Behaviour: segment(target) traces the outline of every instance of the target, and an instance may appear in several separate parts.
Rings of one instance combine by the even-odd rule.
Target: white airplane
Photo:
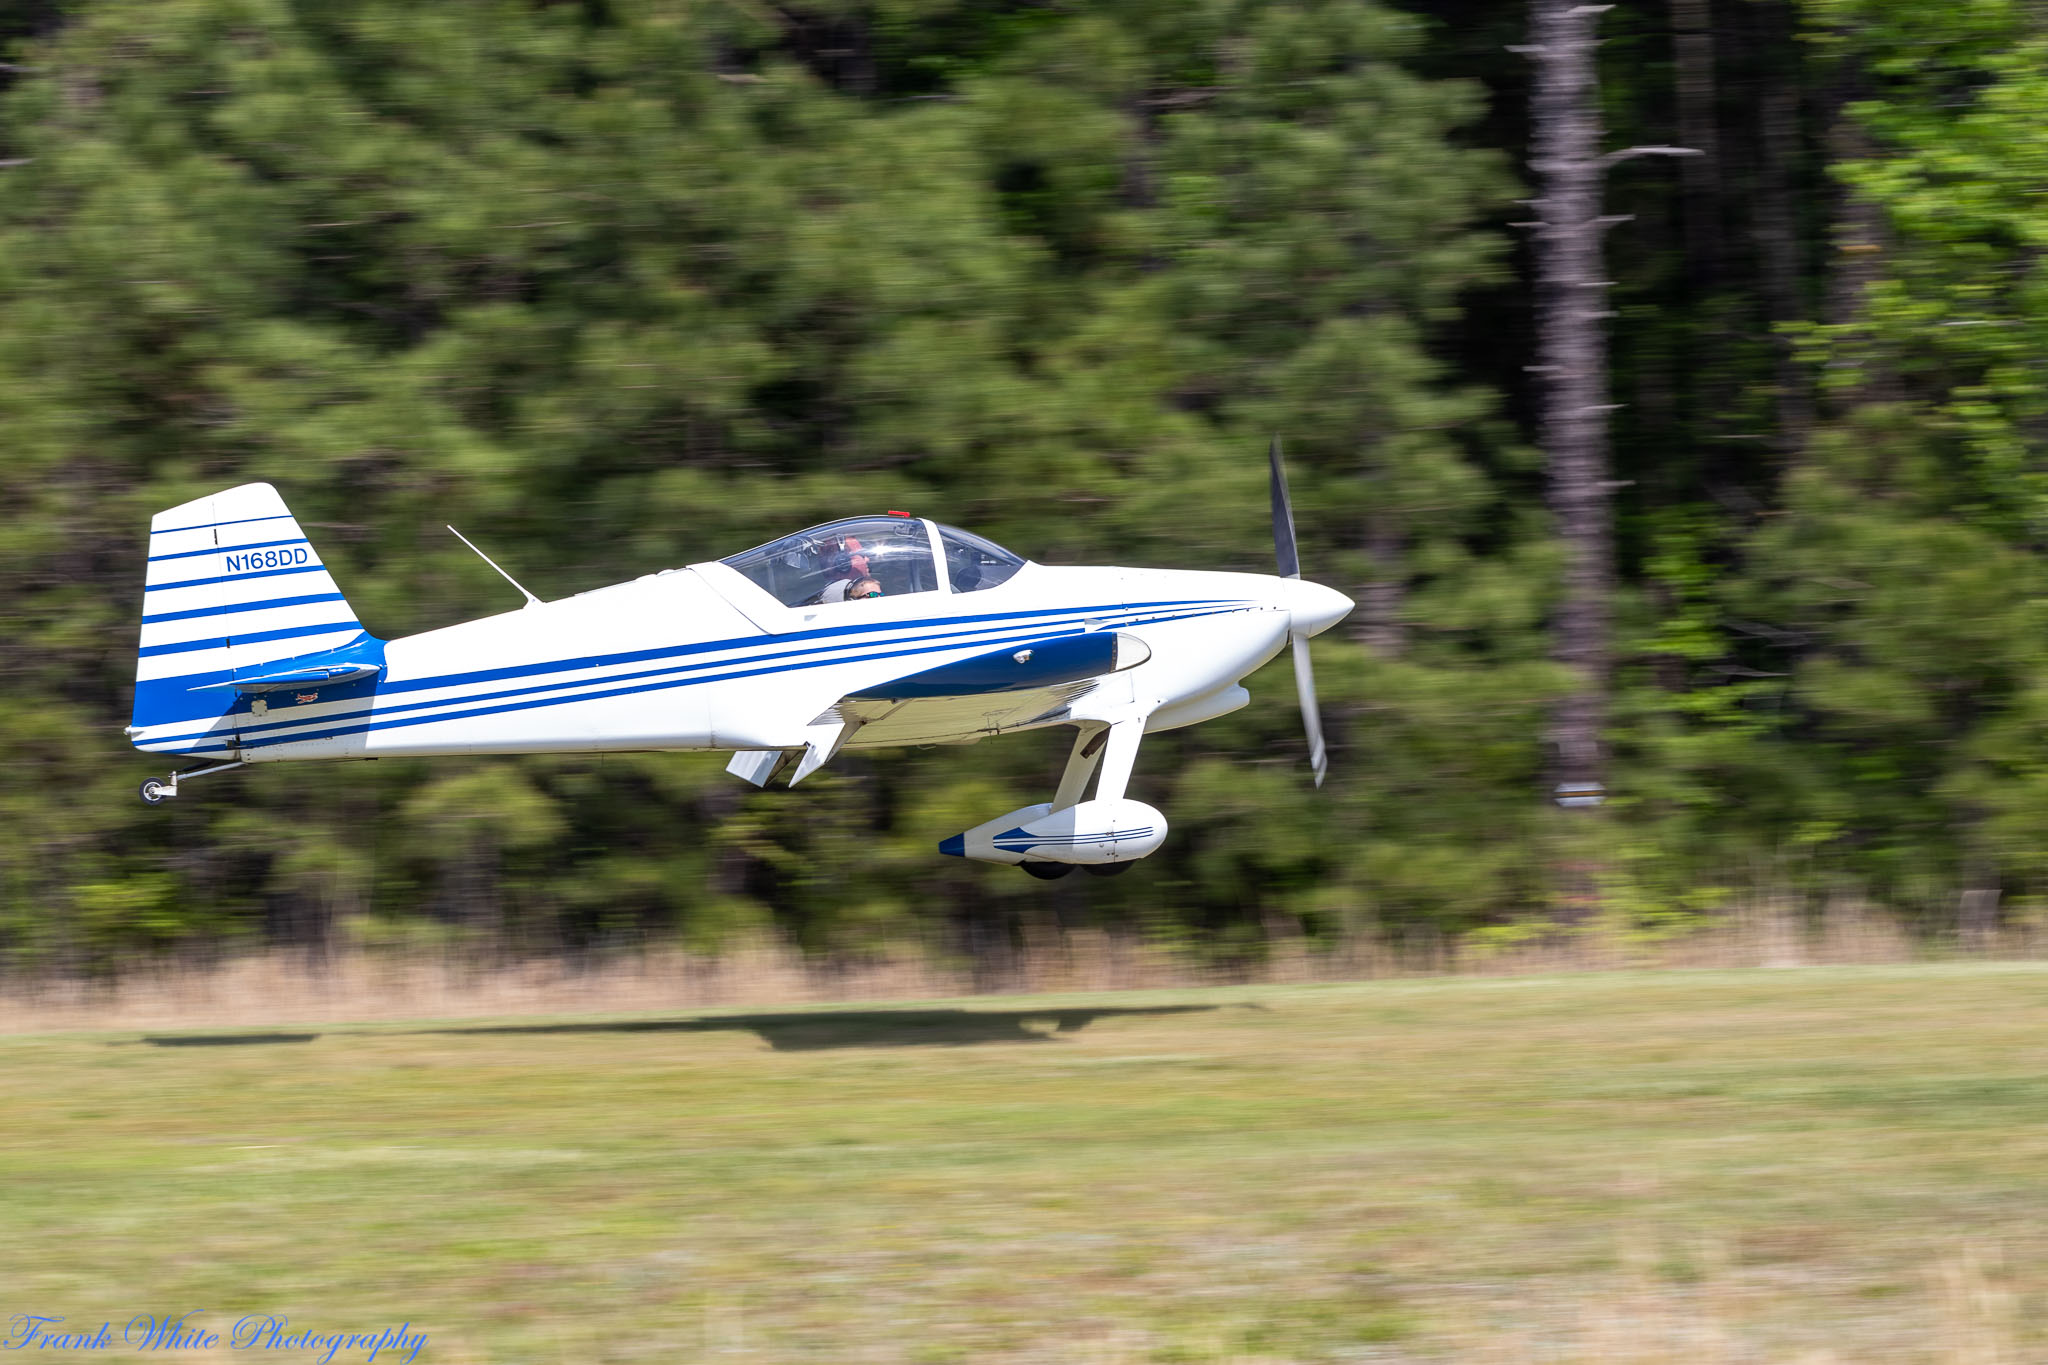
[[[1168,829],[1162,813],[1125,795],[1141,736],[1217,718],[1248,703],[1241,681],[1290,641],[1317,785],[1327,769],[1306,642],[1350,612],[1347,596],[1301,579],[1277,441],[1270,455],[1278,575],[1036,564],[973,534],[901,513],[828,522],[726,559],[666,570],[550,603],[535,598],[484,556],[527,600],[514,611],[387,642],[368,635],[273,486],[251,483],[177,506],[153,517],[130,738],[139,750],[212,758],[214,764],[142,783],[149,804],[177,795],[181,781],[254,763],[464,754],[735,750],[729,771],[759,786],[786,770],[793,786],[845,749],[965,743],[1012,731],[1071,725],[1078,733],[1052,801],[1012,811],[941,842],[940,851],[1056,878],[1078,866],[1109,875],[1158,849]]]

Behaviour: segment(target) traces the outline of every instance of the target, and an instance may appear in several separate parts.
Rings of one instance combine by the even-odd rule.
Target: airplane
[[[1038,565],[972,533],[900,512],[828,522],[730,556],[543,603],[463,537],[525,600],[520,609],[387,642],[368,634],[273,485],[253,482],[173,507],[152,518],[132,721],[125,732],[139,750],[206,758],[211,764],[142,782],[141,799],[155,806],[192,779],[258,763],[447,755],[733,750],[728,771],[759,787],[783,773],[794,786],[847,749],[967,743],[1014,731],[1072,726],[1075,740],[1051,801],[1014,810],[940,842],[940,852],[1059,878],[1079,867],[1110,876],[1160,848],[1169,827],[1159,810],[1125,795],[1141,737],[1224,716],[1249,702],[1242,680],[1290,644],[1316,785],[1327,769],[1307,642],[1352,610],[1348,596],[1302,578],[1278,439],[1268,452],[1278,574]]]

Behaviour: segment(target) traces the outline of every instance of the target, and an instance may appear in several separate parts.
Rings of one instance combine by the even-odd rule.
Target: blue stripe
[[[1158,607],[1189,606],[1218,607],[1225,599],[1186,599],[1114,606],[1044,608],[1023,612],[995,613],[933,619],[859,624],[777,635],[763,634],[601,655],[594,655],[386,682],[379,689],[380,695],[591,669],[616,665],[683,658],[694,654],[768,645],[786,641],[819,640],[884,631],[908,631],[923,627],[970,627],[953,633],[959,638],[996,628],[978,623],[1024,619],[1071,617],[1083,620],[1100,615],[1133,615]],[[185,676],[212,681],[224,679],[225,673],[202,673]],[[574,685],[565,681],[554,686]]]
[[[536,693],[582,686],[610,687],[616,684],[672,674],[683,668],[695,676],[703,670],[792,659],[813,650],[798,650],[690,665],[673,665],[603,678],[569,680],[522,688],[392,706],[379,707],[370,699],[358,710],[333,712],[321,717],[270,722],[259,726],[244,725],[238,728],[243,735],[304,727],[302,734],[284,737],[284,743],[323,738],[336,731],[313,728],[364,717],[386,718],[413,711],[436,710],[440,713],[427,719],[458,718],[472,712],[441,709],[473,706],[477,703],[530,696]],[[899,652],[852,656],[841,654],[806,661],[773,671],[864,661],[913,653],[941,652],[966,646],[966,640],[954,635],[948,642]],[[754,676],[749,673],[709,676],[669,677],[662,683],[645,687],[591,695],[616,695],[723,680],[731,676]],[[1036,626],[1031,633],[1014,634],[1006,641],[989,640],[981,643],[1018,643],[1043,639],[1043,626]],[[201,737],[214,731],[208,730],[184,735],[155,737],[153,743]],[[1124,624],[1149,624],[1158,619],[1170,620],[1215,612],[1181,613]],[[582,699],[566,697],[545,699],[543,705]],[[378,696],[402,688],[379,688]]]
[[[1030,835],[1008,834],[996,836],[991,841],[993,847],[1007,851],[1018,851],[1026,848],[1044,846],[1083,846],[1149,837],[1155,832],[1150,826],[1138,829],[1077,835]]]
[[[939,645],[846,658],[842,657],[660,682],[625,688],[607,688],[559,697],[543,698],[391,720],[381,711],[367,723],[334,727],[280,738],[268,744],[243,744],[244,748],[270,747],[449,721],[465,720],[495,714],[550,707],[790,671],[940,651],[958,646]],[[188,748],[189,753],[225,752],[231,745],[213,745]],[[145,747],[172,742],[170,736],[147,741]],[[1189,617],[1216,613],[1185,613]],[[1037,637],[1018,635],[1018,641]],[[1143,837],[1135,834],[1116,837]],[[434,707],[448,703],[428,703]],[[248,727],[239,732],[248,735]]]
[[[629,663],[639,663],[730,649],[808,640],[825,640],[890,631],[967,627],[953,633],[963,636],[988,627],[979,623],[1058,617],[1084,619],[1105,614],[1124,614],[1156,607],[1211,605],[1214,599],[1187,600],[1110,606],[1058,608],[905,621],[864,623],[773,635],[759,635],[635,651],[444,675],[387,684],[379,689],[380,694],[457,686],[472,682],[494,681]]]
[[[140,619],[144,625],[215,616],[221,616],[286,607],[343,600],[342,593],[333,593],[283,598],[199,608],[183,611],[146,615]]]
[[[758,668],[711,675],[674,678],[637,687],[619,688],[611,684],[675,672],[675,668],[663,668],[599,679],[562,682],[500,692],[381,708],[372,705],[358,711],[333,713],[316,719],[290,720],[238,727],[240,734],[304,727],[301,733],[281,737],[274,743],[295,743],[515,710],[561,705],[780,672],[936,652],[962,647],[957,639],[948,644],[923,644],[911,649],[851,656],[843,654],[770,668]],[[474,703],[530,695],[535,692],[589,685],[599,690],[483,708]],[[789,659],[808,650],[701,664],[691,671]],[[1171,614],[1125,623],[1144,624],[1215,614],[1239,608],[1222,606],[1206,611]],[[149,739],[151,745],[171,743],[217,733],[217,725],[207,730]],[[330,723],[364,716],[372,717],[365,725],[335,726]],[[435,710],[433,715],[392,719],[400,711]],[[1042,638],[1040,634],[1016,634],[1009,643]],[[396,688],[378,688],[378,695]]]
[[[148,585],[144,592],[168,591],[228,582],[236,582],[265,577],[299,573],[324,572],[327,567],[323,564],[314,563],[309,565],[226,575],[215,577]]]
[[[304,727],[304,732],[279,739],[281,743],[302,742],[386,728],[385,718],[407,711],[468,706],[469,710],[438,711],[436,715],[390,720],[390,728],[541,706],[550,706],[787,671],[963,648],[970,637],[1004,628],[980,624],[1034,618],[1033,633],[1012,635],[1009,643],[1041,638],[1049,617],[1130,616],[1119,625],[1150,624],[1243,609],[1244,605],[1207,598],[1116,606],[1095,606],[984,614],[929,621],[867,623],[774,636],[755,636],[406,680],[394,683],[380,680],[375,696],[572,671],[623,663],[681,659],[690,655],[798,640],[857,642],[844,637],[924,626],[969,626],[949,634],[945,643],[931,644],[927,633],[911,649],[856,655],[838,654],[779,667],[697,676],[701,670],[784,660],[815,652],[821,645],[691,666],[677,664],[599,679],[565,680],[498,692],[387,707],[367,703],[362,709],[311,719],[271,722],[261,727],[241,726],[241,734]],[[474,703],[592,684],[609,689],[475,710]],[[694,675],[622,690],[609,685],[675,672],[685,667]],[[1150,608],[1198,604],[1208,610],[1139,617]],[[150,746],[218,733],[211,729],[149,739]],[[327,722],[351,720],[363,716],[376,717],[368,724],[328,728]],[[228,674],[219,671],[189,675],[185,678],[222,679]]]
[[[477,707],[474,702],[494,699],[488,696],[415,704],[421,710],[455,705],[466,709],[438,711],[430,715],[391,719],[391,709],[378,709],[366,724],[321,729],[314,733],[282,737],[275,743],[290,743],[470,718],[512,711],[548,707],[806,669],[942,652],[959,646],[941,644],[852,656],[840,656],[803,662],[667,680],[630,687],[601,686],[593,690],[562,696],[517,701],[495,706]],[[1034,634],[1021,634],[1013,638],[1020,641],[1043,638]],[[610,685],[614,679],[590,680]],[[496,695],[522,696],[524,691]],[[241,733],[247,735],[253,727],[242,727]],[[757,659],[731,662],[761,662]]]
[[[335,712],[319,719],[274,722],[262,727],[243,727],[245,734],[259,728],[271,730],[343,720],[374,713],[381,715],[426,708],[443,707],[585,685],[629,681],[661,675],[692,666],[674,662],[694,654],[767,646],[796,636],[751,636],[617,654],[428,677],[384,684],[377,689],[377,696],[463,685],[475,681],[497,681],[555,673],[569,673],[623,662],[670,661],[664,666],[597,679],[563,679],[505,691],[378,708],[368,699],[358,712]],[[1129,615],[1131,608],[1104,609],[1100,606],[949,619],[933,623],[905,622],[883,623],[882,629],[912,630],[925,623],[942,625],[1006,619],[1014,617],[1060,615],[1085,618],[1090,614]],[[698,669],[793,658],[829,647],[825,642],[817,641],[796,649],[694,665]],[[151,686],[166,687],[181,683],[190,691],[200,683],[230,680],[229,671],[213,670],[151,681]],[[952,647],[965,646],[975,635],[989,635],[1011,627],[976,625],[947,634]],[[805,637],[842,635],[876,628],[867,624],[830,631],[805,632]],[[185,735],[156,737],[151,743],[211,734],[210,729]],[[155,724],[175,723],[176,716]],[[1035,629],[1053,628],[1041,622]],[[813,661],[828,664],[833,657]]]
[[[340,630],[355,630],[359,628],[354,620],[205,639],[140,648],[137,655],[142,658],[229,647],[230,640],[237,646],[334,632]]]
[[[214,523],[199,523],[178,527],[152,528],[152,535],[198,529],[208,529],[271,520],[290,519],[290,512],[282,512],[261,517]]]
[[[529,687],[380,708],[368,699],[359,711],[331,713],[316,720],[292,720],[270,723],[261,727],[242,726],[243,733],[306,726],[372,714],[383,715],[429,708],[459,706],[479,701],[527,695],[569,687],[630,681],[673,673],[680,669],[698,670],[792,658],[817,652],[821,645],[815,644],[798,649],[690,665],[671,662],[661,667],[595,679],[566,678]],[[589,666],[636,660],[677,660],[691,654],[769,644],[788,637],[758,636],[635,652],[626,655],[594,656],[589,664],[566,661],[415,679],[378,687],[377,695],[441,688],[475,681],[502,680],[545,673],[580,671]],[[152,681],[156,687],[185,681],[191,691],[193,678],[209,682],[229,680],[229,673],[222,670],[217,670]],[[948,635],[951,644],[939,648],[964,646],[970,637],[1003,628],[982,626]],[[209,729],[184,735],[155,737],[152,744],[190,737],[197,738],[213,732]],[[834,656],[811,661],[819,665],[839,661]],[[918,623],[896,623],[899,629],[914,628]],[[177,717],[156,724],[174,723]],[[305,738],[317,738],[318,734],[307,734]]]
[[[179,559],[209,554],[233,552],[287,545],[310,544],[303,536],[288,539],[229,546],[215,546],[191,551],[149,556],[148,563]]]

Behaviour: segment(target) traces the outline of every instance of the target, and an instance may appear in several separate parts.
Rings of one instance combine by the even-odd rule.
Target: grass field
[[[245,1313],[287,1316],[292,1330],[425,1332],[425,1362],[776,1361],[2026,1361],[2048,1357],[2048,967],[2006,964],[1449,980],[1022,998],[690,1016],[328,1026],[269,1033],[77,1033],[0,1037],[0,1323],[26,1311],[84,1326],[186,1312],[218,1331]],[[318,1352],[216,1350],[179,1358],[318,1359]]]

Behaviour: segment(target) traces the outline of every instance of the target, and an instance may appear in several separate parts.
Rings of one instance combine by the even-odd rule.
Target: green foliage
[[[1610,910],[1650,934],[1688,924],[1761,882],[1819,890],[1844,877],[1903,902],[1965,877],[2024,891],[2048,796],[2048,660],[2040,654],[2048,331],[2042,143],[2048,49],[2024,6],[1804,0],[1796,16],[1761,3],[1719,42],[1718,256],[1702,255],[1697,205],[1637,163],[1614,179],[1615,373],[1619,498],[1614,803],[1586,829],[1544,805],[1543,719],[1561,687],[1547,626],[1560,566],[1524,424],[1529,323],[1507,231],[1521,146],[1520,6],[1462,4],[1430,22],[1373,0],[1008,7],[925,0],[771,9],[671,0],[583,4],[99,0],[0,19],[21,60],[1,98],[0,242],[0,490],[15,513],[0,531],[0,732],[19,776],[0,797],[0,948],[15,964],[78,968],[213,942],[446,932],[538,951],[677,938],[707,948],[771,927],[822,955],[912,938],[965,950],[1047,917],[1137,925],[1241,950],[1275,924],[1453,933],[1548,919],[1561,860],[1600,864]],[[506,608],[505,586],[439,528],[453,520],[547,598],[732,551],[809,522],[894,505],[973,527],[1044,561],[1263,568],[1270,562],[1260,449],[1285,436],[1309,573],[1359,597],[1360,613],[1314,648],[1336,760],[1329,788],[1309,790],[1284,660],[1251,680],[1251,708],[1145,744],[1134,790],[1175,822],[1166,850],[1128,878],[1042,884],[933,855],[938,838],[1045,795],[1066,736],[1026,737],[949,752],[848,755],[795,793],[745,790],[706,755],[359,765],[237,774],[159,811],[131,799],[145,764],[120,742],[148,514],[249,478],[281,486],[371,630],[391,638]],[[1830,294],[1823,151],[1831,174],[1891,225],[1856,308],[1793,327],[1811,367],[1788,375],[1760,202],[1796,191],[1792,305]],[[1606,113],[1618,142],[1669,142],[1670,37],[1647,10],[1612,16]],[[1731,94],[1755,87],[1862,129],[1867,156],[1818,127],[1774,170],[1753,152],[1775,132]],[[1820,425],[1773,430],[1799,399]]]
[[[304,937],[421,914],[539,948],[678,934],[706,946],[768,924],[823,952],[1037,913],[1045,891],[1008,872],[936,859],[936,839],[1041,795],[1059,760],[1050,737],[945,754],[849,758],[797,793],[746,793],[702,757],[384,765],[239,776],[160,813],[121,800],[136,763],[109,732],[123,708],[143,525],[151,510],[247,478],[281,485],[372,630],[391,637],[503,608],[504,588],[438,527],[453,519],[548,596],[734,550],[804,522],[904,503],[986,531],[1048,561],[1258,565],[1267,553],[1258,450],[1277,427],[1296,454],[1308,558],[1326,578],[1365,571],[1364,515],[1397,516],[1408,529],[1376,572],[1413,585],[1413,657],[1375,663],[1345,639],[1324,644],[1340,743],[1487,757],[1394,782],[1353,764],[1325,802],[1306,791],[1286,682],[1262,677],[1254,713],[1148,745],[1140,785],[1191,831],[1154,875],[1062,889],[1066,911],[1215,928],[1280,909],[1332,924],[1327,886],[1373,881],[1357,828],[1435,826],[1436,849],[1390,894],[1388,914],[1482,916],[1490,890],[1421,870],[1513,864],[1454,832],[1470,810],[1510,811],[1531,771],[1531,699],[1487,664],[1536,658],[1543,597],[1499,568],[1540,546],[1540,529],[1502,539],[1490,462],[1514,460],[1484,390],[1455,383],[1429,341],[1469,288],[1497,278],[1503,242],[1476,225],[1511,195],[1498,154],[1458,146],[1478,92],[1404,71],[1423,34],[1411,18],[1366,2],[990,12],[938,3],[795,16],[657,0],[597,7],[242,0],[102,0],[51,34],[0,111],[17,166],[0,213],[0,411],[13,443],[0,483],[19,512],[0,547],[9,594],[7,739],[41,787],[4,859],[13,952],[106,951],[228,931]],[[869,55],[851,64],[815,45],[814,21],[856,29]],[[1500,712],[1476,718],[1443,698],[1462,686],[1498,692]],[[1285,764],[1246,768],[1247,752],[1278,745]]]

